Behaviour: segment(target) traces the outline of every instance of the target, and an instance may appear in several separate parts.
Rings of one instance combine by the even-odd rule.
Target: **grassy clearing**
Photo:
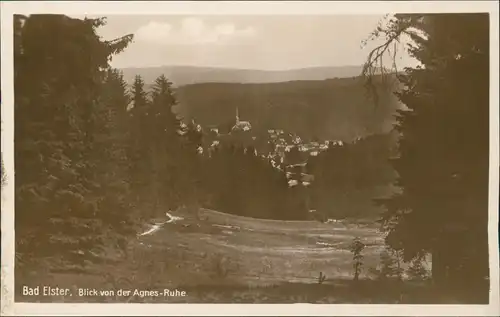
[[[17,292],[16,301],[43,302],[154,302],[221,303],[239,302],[244,303],[289,303],[296,302],[319,303],[361,303],[434,302],[445,299],[435,296],[428,285],[409,283],[400,284],[387,282],[383,285],[370,279],[370,269],[377,266],[383,245],[383,239],[376,227],[349,223],[322,224],[317,222],[261,220],[229,215],[203,209],[199,214],[199,220],[186,214],[175,214],[185,219],[176,222],[166,223],[159,231],[131,240],[126,253],[109,252],[110,256],[100,264],[89,264],[83,272],[67,272],[55,270],[55,263],[45,263],[21,272],[16,276]],[[364,269],[360,275],[361,281],[355,285],[351,280],[353,275],[352,256],[348,249],[352,239],[358,235],[367,246],[364,251]],[[73,296],[21,296],[22,285],[37,286],[56,286],[70,289]],[[78,289],[117,290],[159,291],[160,296],[118,296],[118,294],[105,296],[78,296]],[[181,297],[163,296],[163,289],[186,291],[187,296]],[[322,284],[317,283],[321,271],[327,277]],[[166,219],[155,219],[162,223]]]

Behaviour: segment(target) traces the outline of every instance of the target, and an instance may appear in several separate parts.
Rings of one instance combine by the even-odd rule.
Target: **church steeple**
[[[251,130],[251,126],[250,122],[246,121],[240,121],[239,113],[239,109],[237,106],[235,110],[236,114],[235,119],[236,120],[235,124],[231,130],[234,131],[246,131]]]

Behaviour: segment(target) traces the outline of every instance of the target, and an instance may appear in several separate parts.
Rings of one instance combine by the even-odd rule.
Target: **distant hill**
[[[392,127],[395,112],[399,105],[397,99],[392,93],[394,86],[388,87],[383,86],[378,82],[380,100],[376,105],[370,97],[360,78],[341,78],[316,81],[295,81],[276,83],[244,84],[226,83],[210,83],[181,86],[175,90],[179,103],[179,114],[185,118],[193,118],[204,126],[230,126],[234,124],[236,107],[238,107],[241,120],[250,121],[255,133],[265,133],[269,129],[281,129],[288,132],[296,133],[307,139],[327,139],[348,141],[371,134],[388,132]]]
[[[184,66],[159,66],[161,67],[139,68],[123,68],[122,70],[127,83],[131,84],[136,75],[141,75],[147,84],[151,84],[157,77],[163,74],[177,87],[190,84],[205,83],[271,83],[304,80],[321,80],[333,78],[339,78],[359,76],[362,70],[362,66],[321,67],[316,67],[274,71],[242,69],[202,67]]]

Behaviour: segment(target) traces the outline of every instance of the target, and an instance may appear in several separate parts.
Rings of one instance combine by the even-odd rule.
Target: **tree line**
[[[176,88],[176,93],[181,104],[181,111],[184,116],[193,115],[200,124],[205,125],[213,124],[222,125],[228,123],[230,128],[233,123],[234,107],[238,104],[243,120],[251,121],[254,131],[266,131],[270,129],[280,129],[298,134],[303,138],[308,140],[319,139],[335,139],[350,141],[359,136],[367,136],[373,134],[385,133],[391,130],[393,112],[399,107],[397,97],[392,94],[390,89],[384,88],[380,77],[373,78],[380,97],[379,107],[373,109],[370,98],[366,94],[363,82],[358,76],[354,78],[340,78],[324,80],[250,84],[211,83],[187,85]],[[396,89],[397,85],[391,88]]]
[[[104,19],[75,19],[60,15],[38,15],[22,16],[16,15],[14,29],[15,94],[16,236],[16,252],[25,259],[56,256],[62,256],[64,260],[80,263],[98,253],[104,245],[123,247],[128,237],[136,233],[137,225],[161,209],[172,209],[181,204],[193,202],[196,198],[196,138],[188,127],[181,127],[180,121],[170,109],[177,103],[171,92],[171,83],[162,75],[155,81],[151,94],[147,95],[139,80],[129,92],[121,74],[109,65],[111,58],[126,48],[133,38],[131,34],[109,42],[101,40],[95,30],[105,23]]]

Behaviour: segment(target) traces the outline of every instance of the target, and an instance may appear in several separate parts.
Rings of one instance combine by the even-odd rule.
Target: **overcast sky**
[[[151,16],[107,16],[107,25],[99,29],[99,34],[106,40],[130,33],[135,34],[134,42],[122,53],[114,58],[111,64],[115,67],[141,67],[167,65],[185,65],[256,69],[287,69],[317,66],[331,66],[360,65],[364,62],[369,51],[376,43],[371,43],[366,49],[361,47],[362,40],[366,39],[382,17],[378,15],[284,16],[187,16],[173,15]],[[408,64],[411,60],[404,55],[400,64]]]

